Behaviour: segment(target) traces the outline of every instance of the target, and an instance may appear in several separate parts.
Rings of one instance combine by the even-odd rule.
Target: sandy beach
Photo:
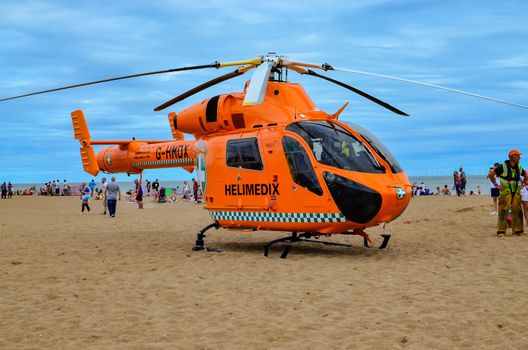
[[[212,221],[202,206],[186,202],[159,204],[146,200],[145,210],[140,211],[133,204],[120,202],[116,219],[101,215],[101,202],[91,201],[92,213],[80,215],[79,198],[49,197],[18,197],[0,202],[0,349],[375,349],[528,349],[528,267],[528,237],[495,237],[495,216],[490,216],[491,200],[486,196],[463,197],[415,197],[406,212],[386,229],[393,234],[387,250],[363,247],[360,237],[331,237],[333,241],[355,243],[355,248],[300,244],[294,247],[286,259],[280,259],[280,246],[273,248],[268,258],[263,256],[262,243],[285,235],[277,232],[240,233],[223,230],[211,231],[206,240],[207,245],[222,249],[223,253],[191,252],[196,232]],[[380,228],[368,230],[376,244],[381,243]]]

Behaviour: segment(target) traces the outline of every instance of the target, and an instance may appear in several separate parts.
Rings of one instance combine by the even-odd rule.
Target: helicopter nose
[[[341,212],[348,220],[359,223],[367,223],[375,217],[381,209],[382,203],[382,195],[378,192],[370,188],[346,178],[330,172],[324,172],[323,177],[336,204]]]

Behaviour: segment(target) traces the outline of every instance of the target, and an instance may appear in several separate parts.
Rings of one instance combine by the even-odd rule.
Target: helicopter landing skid
[[[293,243],[298,242],[303,242],[316,243],[326,245],[349,247],[353,247],[352,245],[348,244],[315,240],[309,238],[313,236],[318,236],[311,233],[305,233],[299,234],[293,231],[291,236],[285,237],[270,241],[265,243],[264,248],[264,256],[268,256],[270,246],[277,243],[286,242],[283,246],[283,250],[281,254],[280,258],[285,259],[290,251]],[[379,248],[380,249],[386,248],[391,236],[390,234],[381,234],[383,241]],[[368,244],[370,240],[367,235],[361,235],[364,239],[364,247],[370,247]],[[355,235],[359,233],[346,233]]]
[[[318,236],[311,233],[305,233],[299,234],[293,231],[291,236],[285,237],[267,242],[264,246],[264,256],[268,256],[269,249],[271,245],[282,242],[289,242],[284,244],[282,252],[280,258],[285,259],[292,247],[292,243],[297,242],[302,242],[317,243],[319,244],[337,246],[352,247],[352,245],[332,242],[323,241],[308,239],[313,236]]]
[[[208,225],[198,232],[197,237],[195,244],[192,249],[194,251],[198,251],[205,250],[209,252],[222,252],[222,250],[216,248],[208,247],[204,247],[205,244],[204,239],[206,237],[205,232],[211,228],[213,228],[217,229],[221,226],[216,222],[209,225]]]

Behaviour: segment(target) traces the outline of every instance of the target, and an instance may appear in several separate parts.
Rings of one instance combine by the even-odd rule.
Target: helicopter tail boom
[[[149,169],[168,168],[181,167],[188,171],[193,171],[196,163],[196,152],[194,148],[195,141],[188,140],[153,142],[132,140],[124,144],[118,144],[114,146],[100,150],[97,155],[97,164],[101,170],[110,173],[140,173],[144,170]]]
[[[140,173],[146,169],[174,167],[182,167],[188,171],[193,171],[196,160],[196,154],[194,148],[194,141],[187,141],[183,139],[183,133],[173,129],[173,140],[91,140],[90,133],[82,110],[77,110],[71,113],[74,136],[79,141],[81,146],[80,151],[83,168],[86,172],[95,176],[101,171],[112,173]],[[92,145],[113,145],[110,147],[101,149],[96,155]]]

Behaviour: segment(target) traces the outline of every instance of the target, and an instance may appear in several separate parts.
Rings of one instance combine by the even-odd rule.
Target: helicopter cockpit
[[[359,134],[362,138],[366,140],[368,144],[372,147],[383,160],[388,163],[392,172],[396,174],[397,173],[403,173],[403,169],[389,150],[373,133],[362,127],[356,124],[347,122],[342,122]]]
[[[315,158],[319,163],[341,169],[366,173],[385,173],[385,169],[377,160],[367,147],[355,136],[338,124],[328,121],[306,121],[293,123],[287,126],[286,130],[294,132],[300,135],[310,147]]]
[[[394,157],[376,137],[366,130],[357,125],[344,123],[345,127],[339,123],[331,121],[302,121],[289,124],[285,129],[300,136],[305,142],[318,163],[327,167],[322,168],[322,176],[330,193],[339,209],[349,220],[360,223],[366,223],[375,217],[381,208],[382,202],[382,189],[354,181],[344,174],[341,170],[371,174],[386,174],[391,172],[395,174],[403,171]],[[293,138],[286,136],[283,140],[283,146],[294,182],[319,196],[323,195],[323,190],[317,178],[315,171],[304,148]],[[373,151],[389,166],[389,170],[379,162]],[[349,128],[361,136],[362,140],[347,129]]]

